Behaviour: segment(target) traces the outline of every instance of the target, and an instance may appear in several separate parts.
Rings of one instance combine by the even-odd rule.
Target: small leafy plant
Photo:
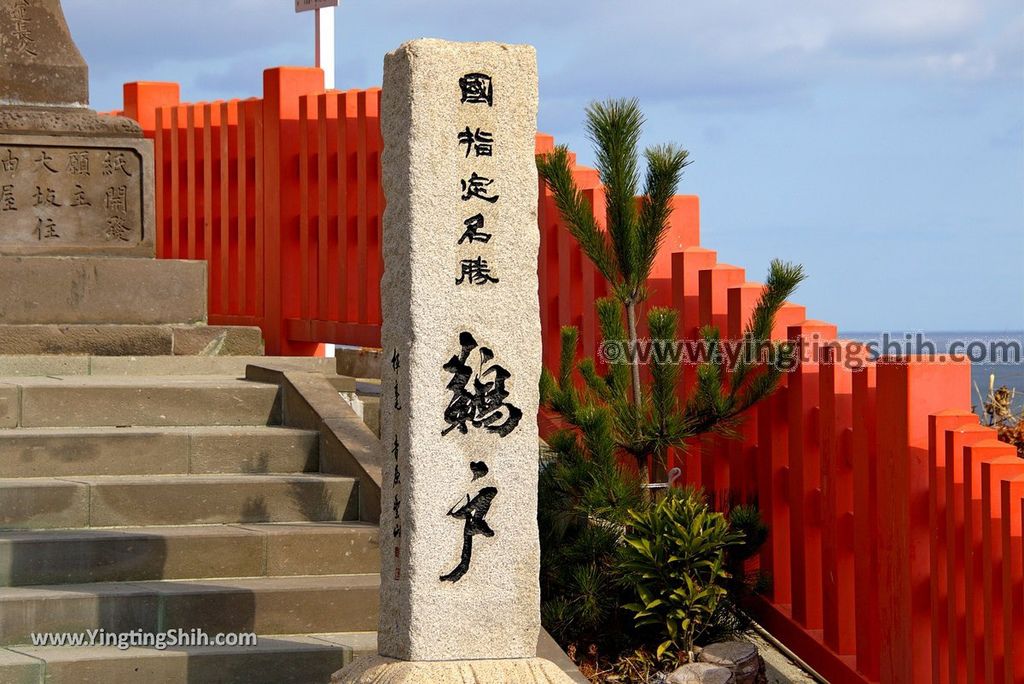
[[[625,580],[632,588],[638,600],[623,607],[634,612],[637,627],[652,627],[660,632],[661,639],[656,652],[658,659],[668,656],[678,662],[685,656],[691,660],[696,637],[711,622],[727,593],[726,582],[731,576],[727,569],[726,555],[729,548],[743,543],[744,534],[732,528],[726,516],[710,509],[704,495],[692,489],[672,490],[656,504],[644,510],[631,512],[631,528],[624,537],[619,566]]]

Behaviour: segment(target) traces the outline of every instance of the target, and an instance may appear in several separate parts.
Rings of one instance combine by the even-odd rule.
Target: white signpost
[[[315,47],[316,55],[315,65],[323,70],[325,75],[325,88],[332,89],[336,86],[335,73],[335,8],[339,4],[339,0],[295,0],[295,9],[296,13],[315,11],[316,35],[316,43]]]

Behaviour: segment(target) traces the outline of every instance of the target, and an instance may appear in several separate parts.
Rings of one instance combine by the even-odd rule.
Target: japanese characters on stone
[[[397,582],[401,577],[401,547],[402,525],[401,511],[402,491],[402,479],[400,466],[401,444],[396,430],[391,448],[391,461],[389,465],[393,467],[392,482],[393,500],[391,504],[394,518],[391,533],[394,543],[394,566],[393,579]],[[393,406],[397,416],[403,410],[399,381],[399,373],[402,367],[402,356],[396,347],[392,352],[390,363],[393,385]]]
[[[387,199],[382,246],[385,266],[382,284],[381,501],[381,617],[377,636],[381,655],[411,661],[447,661],[534,657],[539,627],[539,542],[536,528],[537,422],[540,339],[537,272],[536,77],[536,54],[530,47],[479,43],[460,44],[426,39],[409,42],[387,56],[381,108],[382,184]]]
[[[7,10],[7,16],[10,27],[9,42],[9,47],[15,55],[22,57],[38,57],[38,48],[35,38],[36,22],[29,13],[31,6],[30,0],[15,0]]]
[[[0,144],[0,218],[4,218],[0,242],[11,243],[47,242],[80,245],[100,245],[114,243],[136,243],[142,240],[142,217],[143,203],[137,182],[133,182],[141,172],[141,161],[132,151],[58,146],[8,145]]]
[[[482,247],[500,238],[500,227],[495,225],[494,207],[501,201],[500,184],[492,170],[483,170],[482,165],[493,160],[502,143],[486,125],[472,121],[454,132],[454,139],[462,159],[459,201],[466,207],[457,242],[459,261],[455,285],[459,287],[487,287],[501,282]],[[443,417],[442,436],[466,435],[473,429],[504,438],[513,432],[523,418],[523,412],[509,400],[507,384],[512,374],[503,367],[490,347],[480,345],[471,332],[463,330],[459,335],[459,350],[442,367],[450,377],[446,388],[451,396]],[[470,491],[447,511],[447,516],[462,522],[463,543],[457,566],[439,578],[443,582],[458,582],[471,571],[475,536],[494,537],[496,533],[487,522],[487,516],[499,493],[499,488],[492,482],[487,462],[482,458],[469,464],[472,478],[468,484]],[[493,108],[495,88],[491,75],[473,71],[459,78],[462,110],[472,113],[475,107]]]
[[[488,244],[494,236],[488,223],[494,221],[494,214],[490,209],[500,201],[495,179],[480,172],[480,164],[493,158],[500,141],[496,141],[494,132],[472,122],[453,132],[457,147],[463,155],[463,176],[460,180],[460,200],[466,208],[466,216],[458,228],[459,234],[457,245],[460,249],[460,260],[455,282],[457,286],[478,287],[500,283],[500,278],[493,271],[493,267],[486,255],[478,254],[475,248],[477,244]],[[493,108],[494,104],[494,86],[492,78],[488,74],[474,72],[462,76],[459,80],[461,110],[471,115],[475,107]],[[485,173],[493,175],[493,170]]]

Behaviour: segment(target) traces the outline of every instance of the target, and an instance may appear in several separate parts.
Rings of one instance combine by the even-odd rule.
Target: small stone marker
[[[334,676],[338,682],[408,681],[565,682],[568,677],[552,663],[535,657],[539,631],[539,547],[537,523],[538,430],[536,420],[541,359],[537,267],[539,242],[535,153],[537,78],[535,50],[529,46],[423,40],[407,43],[386,57],[382,107],[384,191],[388,200],[384,224],[382,439],[383,473],[381,535],[382,558],[379,651],[382,658],[359,661]]]
[[[100,115],[88,108],[88,70],[70,35],[59,0],[0,0],[0,255],[81,255],[154,256],[153,216],[154,210],[152,144],[144,139],[137,124],[127,119]]]
[[[735,684],[733,673],[728,668],[708,663],[689,663],[678,668],[667,677],[667,684]]]
[[[755,645],[745,641],[726,641],[712,644],[702,649],[698,658],[702,662],[727,668],[733,673],[736,684],[755,684],[763,678],[764,664]]]

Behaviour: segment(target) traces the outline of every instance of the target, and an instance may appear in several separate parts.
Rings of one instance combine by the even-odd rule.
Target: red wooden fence
[[[827,353],[799,365],[774,396],[748,412],[739,440],[698,439],[680,459],[687,481],[702,485],[720,501],[758,501],[772,532],[759,561],[772,580],[771,591],[749,602],[761,623],[831,682],[1024,684],[1024,462],[970,411],[969,367],[939,359],[913,358],[851,365]],[[261,326],[271,353],[312,354],[322,342],[374,346],[379,342],[380,233],[384,201],[380,188],[379,90],[325,92],[319,69],[279,68],[265,72],[263,98],[240,101],[180,104],[176,84],[127,84],[124,113],[138,119],[156,147],[159,257],[204,259],[210,264],[210,322]],[[670,236],[653,274],[653,303],[678,308],[683,338],[693,338],[701,325],[712,323],[735,339],[747,321],[763,285],[746,281],[744,269],[717,262],[716,252],[699,247],[699,205],[696,197],[677,197]],[[541,186],[539,280],[545,364],[557,363],[559,327],[579,326],[583,354],[595,355],[599,341],[593,301],[608,292],[605,283],[561,224],[551,196]],[[772,334],[776,339],[835,341],[835,325],[807,319],[804,307],[787,303]],[[578,167],[576,176],[601,221],[605,198],[595,170]],[[551,150],[553,139],[540,135],[537,151]],[[693,386],[693,369],[685,368],[683,391]]]
[[[380,174],[380,90],[324,91],[320,69],[284,67],[265,71],[263,98],[205,103],[181,104],[176,83],[127,83],[122,114],[139,120],[147,137],[154,139],[157,171],[158,257],[205,260],[210,264],[209,308],[211,325],[258,325],[263,331],[268,354],[313,355],[321,342],[377,347],[380,331],[381,228],[384,205]],[[597,348],[593,301],[607,293],[604,282],[560,224],[551,196],[542,190],[539,209],[541,231],[540,288],[544,337],[546,360],[556,358],[560,325],[575,324],[582,327],[584,348],[593,355]],[[697,197],[676,197],[677,210],[668,243],[676,249],[698,244]],[[576,175],[595,206],[603,204],[603,193],[595,171],[581,168]],[[652,275],[664,283],[659,301],[669,303],[670,264]],[[538,152],[552,149],[552,137],[538,135]]]

